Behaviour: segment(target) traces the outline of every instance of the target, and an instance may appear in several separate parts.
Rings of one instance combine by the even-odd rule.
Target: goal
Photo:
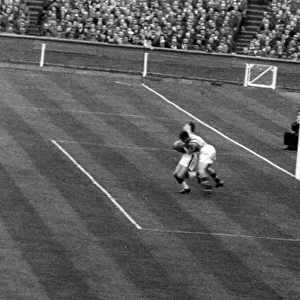
[[[277,67],[275,66],[256,64],[246,64],[246,68],[244,84],[245,87],[250,86],[275,89],[276,87],[277,71]]]

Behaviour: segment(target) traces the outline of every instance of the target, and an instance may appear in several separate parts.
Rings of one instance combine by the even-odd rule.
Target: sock
[[[220,182],[220,179],[215,170],[211,169],[209,170],[208,171],[212,179],[214,179],[215,182],[218,183]]]
[[[182,184],[182,188],[185,189],[189,189],[189,187],[185,181],[183,181]]]
[[[182,184],[183,180],[184,181],[181,177],[180,179],[177,175],[174,175],[175,178],[179,184]]]

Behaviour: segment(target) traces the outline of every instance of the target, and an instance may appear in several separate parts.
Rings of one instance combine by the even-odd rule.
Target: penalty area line
[[[57,141],[53,140],[50,141],[70,160],[81,172],[85,174],[96,187],[105,194],[108,198],[118,209],[137,229],[142,229],[142,228],[123,208],[112,196],[109,192],[98,183],[91,174],[90,174],[72,157]]]
[[[271,240],[277,241],[292,242],[300,242],[300,239],[286,238],[263,236],[245,235],[241,234],[237,234],[210,232],[191,231],[175,230],[164,230],[152,228],[142,228],[142,230],[169,234],[185,234],[194,235],[215,236],[225,237],[240,238],[254,239]]]
[[[280,167],[274,163],[252,150],[232,139],[226,135],[199,119],[187,111],[182,108],[178,105],[169,100],[165,97],[143,83],[142,84],[146,89],[155,94],[166,102],[173,106],[199,123],[213,131],[224,138],[238,146],[249,152],[255,156],[266,162],[274,167],[279,170],[295,178],[297,177],[295,175]]]

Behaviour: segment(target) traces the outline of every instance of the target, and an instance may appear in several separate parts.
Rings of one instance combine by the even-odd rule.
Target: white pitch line
[[[163,230],[152,228],[142,228],[142,230],[147,231],[151,231],[163,233],[185,234],[193,235],[192,234],[196,235],[215,236],[227,237],[246,238],[270,240],[280,241],[293,242],[300,242],[300,239],[286,238],[274,237],[262,236],[244,235],[240,234],[220,233],[216,233],[210,232],[212,233],[206,232],[189,231],[173,230]]]
[[[77,168],[81,170],[91,181],[94,185],[106,195],[109,199],[119,210],[137,229],[142,229],[140,225],[130,216],[116,200],[112,197],[110,193],[97,182],[93,177],[93,176],[88,173],[72,156],[61,146],[55,140],[51,140],[52,143],[66,156],[77,166]]]
[[[202,121],[176,104],[169,100],[165,97],[151,88],[146,85],[142,83],[142,87],[143,85],[144,87],[158,96],[166,102],[173,106],[187,115],[204,126],[215,132],[229,141],[249,152],[255,156],[263,160],[274,167],[283,172],[295,178],[296,178],[294,174],[291,173],[280,167],[274,163],[262,156],[252,150],[241,144],[230,138],[226,135]]]

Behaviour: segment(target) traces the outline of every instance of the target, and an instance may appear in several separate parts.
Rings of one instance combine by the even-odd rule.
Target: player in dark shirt
[[[299,135],[300,114],[300,109],[297,113],[297,117],[295,121],[291,123],[291,128],[292,132],[285,132],[284,135],[284,145],[288,146],[285,149],[285,150],[290,151],[297,151]]]

